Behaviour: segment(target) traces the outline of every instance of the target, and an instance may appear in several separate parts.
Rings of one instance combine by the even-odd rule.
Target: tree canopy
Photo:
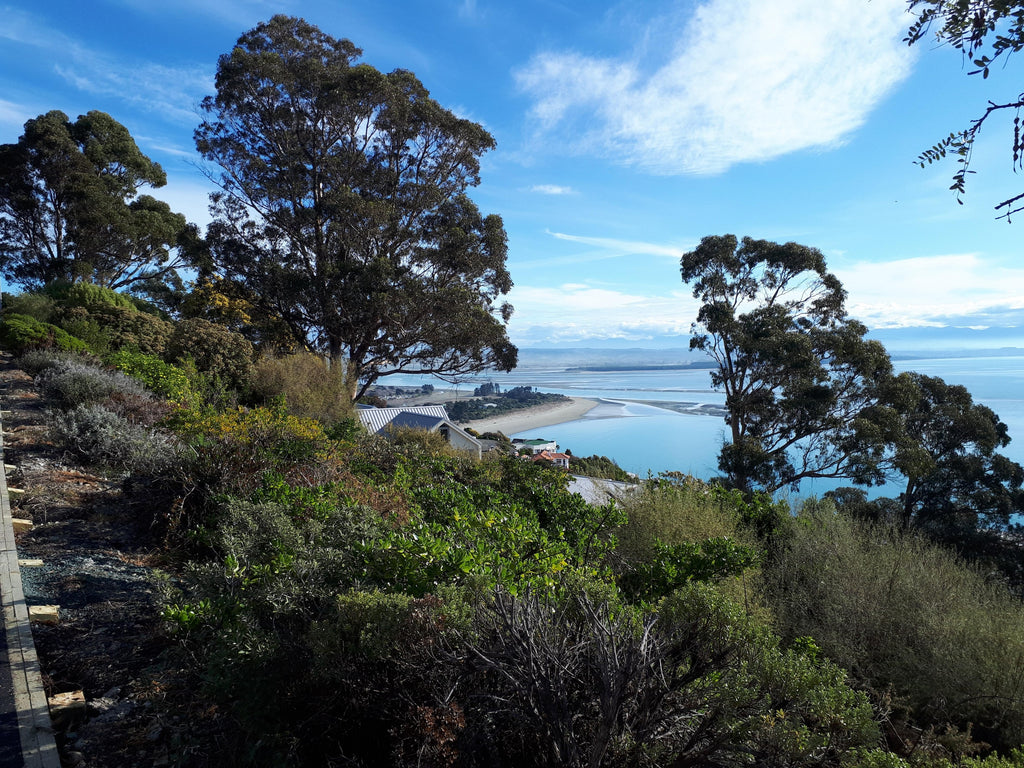
[[[930,36],[960,51],[973,68],[967,73],[987,79],[996,62],[1024,49],[1024,4],[1005,0],[908,0],[909,11],[916,17],[909,29],[906,41],[912,45]],[[1024,167],[1024,134],[1020,129],[1019,111],[1024,105],[1024,95],[1014,90],[1014,95],[1004,100],[989,101],[983,113],[965,128],[951,133],[919,156],[918,161],[921,166],[933,163],[951,154],[957,157],[958,168],[954,174],[951,189],[955,191],[960,203],[965,192],[967,175],[973,172],[970,167],[974,144],[985,124],[995,115],[1012,113],[1012,159],[1011,168],[1015,171]],[[995,207],[1007,219],[1024,209],[1024,192],[999,202]]]
[[[499,298],[513,287],[506,266],[506,235],[499,215],[483,215],[465,192],[479,182],[479,158],[495,141],[482,127],[441,107],[412,73],[401,69],[386,74],[358,61],[361,51],[347,40],[333,38],[300,19],[279,15],[242,35],[234,49],[219,59],[215,94],[201,103],[206,117],[194,135],[202,157],[219,167],[209,238],[214,266],[221,275],[244,284],[267,311],[282,319],[298,339],[340,361],[345,360],[363,392],[379,377],[400,372],[454,376],[487,368],[512,369],[517,351],[507,338],[505,326],[513,309]]]
[[[758,488],[770,491],[794,485],[804,478],[852,478],[861,483],[881,482],[892,413],[879,403],[879,386],[891,377],[891,363],[880,342],[865,340],[866,327],[845,315],[845,293],[838,279],[827,271],[821,251],[794,243],[782,244],[729,235],[704,237],[696,249],[681,257],[681,275],[702,302],[689,347],[706,352],[719,365],[711,374],[713,385],[725,391],[729,433],[718,462],[729,483],[747,493]]]
[[[141,152],[126,128],[104,112],[92,111],[72,122],[64,113],[56,110],[27,121],[18,143],[0,145],[0,256],[4,278],[28,289],[56,281],[74,282],[81,279],[116,289],[176,279],[176,269],[184,264],[183,248],[198,238],[197,230],[165,203],[139,191],[163,186],[167,181],[163,169]]]

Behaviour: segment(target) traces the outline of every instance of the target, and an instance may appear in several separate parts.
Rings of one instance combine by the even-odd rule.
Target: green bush
[[[89,309],[104,307],[114,307],[135,310],[135,304],[129,296],[109,288],[86,282],[69,283],[54,283],[43,289],[43,293],[51,298],[58,304],[66,308],[78,307]]]
[[[304,351],[288,355],[275,357],[264,357],[256,362],[252,382],[252,392],[257,401],[268,403],[276,398],[283,397],[290,412],[301,417],[314,418],[326,424],[332,424],[354,416],[350,389],[343,369],[338,366],[329,368],[322,356]]]
[[[788,640],[810,635],[828,657],[851,670],[860,684],[883,696],[891,689],[919,725],[970,727],[983,741],[1003,746],[1019,745],[1024,739],[1024,607],[1007,590],[956,558],[952,553],[900,529],[819,511],[815,514],[804,514],[792,523],[790,534],[770,559],[763,575],[782,636]]]
[[[157,356],[126,350],[121,350],[108,357],[106,361],[109,365],[127,375],[139,380],[149,389],[164,398],[179,402],[191,402],[195,395],[189,378],[180,368],[165,362]]]
[[[72,409],[51,412],[49,419],[50,432],[55,441],[89,462],[134,474],[154,474],[165,470],[176,460],[177,444],[169,435],[135,424],[97,403],[76,406]]]
[[[5,314],[0,325],[0,342],[16,355],[32,349],[51,348],[71,352],[88,352],[87,344],[72,336],[57,326],[41,322],[33,317],[15,314]]]
[[[68,311],[63,322],[72,322],[76,320],[93,320],[109,337],[110,350],[127,349],[143,353],[162,357],[174,328],[173,324],[158,317],[129,308],[117,306],[94,306],[91,310],[73,309]]]
[[[168,341],[164,356],[167,361],[180,362],[192,359],[199,371],[215,377],[234,389],[246,389],[251,382],[253,373],[253,345],[242,335],[216,323],[199,318],[189,318],[178,323]]]
[[[5,293],[2,296],[2,304],[4,312],[10,314],[18,314],[32,317],[44,323],[52,322],[55,309],[55,301],[44,293],[34,292],[26,292],[21,294],[13,295]]]

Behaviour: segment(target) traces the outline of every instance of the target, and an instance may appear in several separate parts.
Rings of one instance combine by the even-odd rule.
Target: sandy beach
[[[569,402],[561,402],[538,406],[505,414],[492,418],[473,420],[460,425],[464,427],[469,427],[480,433],[498,431],[508,435],[580,419],[599,404],[597,400],[586,398],[572,397]]]

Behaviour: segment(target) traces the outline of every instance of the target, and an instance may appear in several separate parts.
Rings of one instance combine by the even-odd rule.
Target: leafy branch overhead
[[[965,2],[958,0],[909,0],[909,9],[916,17],[904,41],[912,45],[927,37],[934,30],[934,39],[958,50],[975,67],[967,73],[988,78],[995,63],[1002,59],[1004,66],[1010,55],[1024,49],[1024,8],[1018,3],[1001,0],[981,0],[977,2]],[[956,157],[958,167],[950,187],[956,194],[957,201],[962,204],[967,175],[975,172],[970,168],[974,145],[983,127],[993,115],[1012,111],[1011,169],[1015,172],[1024,167],[1024,138],[1021,133],[1020,111],[1024,106],[1024,92],[1015,97],[999,102],[990,100],[984,113],[963,130],[953,132],[919,155],[916,161],[922,168],[952,155]],[[999,202],[994,209],[1002,211],[1000,218],[1011,219],[1012,215],[1024,209],[1024,192]]]

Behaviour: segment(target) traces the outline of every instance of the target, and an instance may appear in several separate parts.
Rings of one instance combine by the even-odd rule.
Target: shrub
[[[104,307],[114,307],[135,310],[135,304],[129,296],[109,288],[86,282],[77,282],[73,283],[54,283],[43,289],[44,294],[50,297],[57,303],[66,308],[77,307],[88,309]]]
[[[115,306],[95,306],[84,314],[74,314],[75,310],[66,316],[68,321],[78,318],[94,320],[109,336],[111,348],[115,350],[126,349],[157,356],[163,355],[174,328],[173,324],[160,318],[134,309]]]
[[[35,292],[28,292],[16,295],[3,294],[2,301],[4,312],[10,314],[18,314],[32,317],[44,323],[51,323],[55,309],[55,303],[52,298],[43,293]]]
[[[199,318],[190,318],[177,324],[168,341],[164,358],[170,361],[183,361],[189,358],[193,360],[199,371],[210,374],[235,389],[245,389],[251,381],[253,372],[253,346],[244,336],[216,323]]]
[[[122,350],[107,358],[107,363],[116,369],[140,381],[149,389],[162,397],[173,401],[190,402],[195,398],[189,377],[180,368],[165,362],[160,357],[127,350]]]
[[[72,352],[88,352],[87,345],[57,326],[41,322],[33,317],[16,314],[5,314],[0,327],[0,341],[16,355],[32,349],[49,348]]]
[[[43,395],[57,407],[63,409],[70,409],[79,405],[99,403],[118,392],[122,392],[142,396],[148,395],[141,383],[119,372],[102,369],[70,359],[45,369],[36,379]]]
[[[945,550],[906,531],[822,511],[796,519],[785,546],[779,548],[764,575],[783,638],[811,636],[827,656],[851,670],[861,684],[883,695],[889,688],[907,704],[918,723],[944,725],[948,722],[964,730],[973,722],[976,735],[992,744],[1017,745],[1024,739],[1024,607],[1000,584],[992,582]]]
[[[52,349],[36,349],[27,351],[17,359],[17,366],[26,373],[34,377],[49,368],[61,367],[68,363],[72,362],[95,367],[99,367],[100,361],[86,353],[63,352]]]
[[[256,363],[252,384],[253,396],[267,403],[275,398],[283,397],[290,412],[298,416],[317,419],[324,423],[334,423],[354,415],[349,386],[343,370],[337,366],[329,368],[323,357],[305,351],[283,356],[262,358]]]
[[[168,435],[136,424],[98,404],[82,404],[70,410],[51,412],[50,417],[50,433],[56,441],[89,462],[137,474],[153,474],[166,469],[176,458],[176,442]]]
[[[777,640],[752,623],[731,604],[708,589],[690,585],[668,599],[657,614],[595,601],[585,592],[560,603],[532,592],[517,597],[500,592],[479,611],[473,633],[460,645],[449,646],[448,663],[455,668],[454,700],[464,707],[467,725],[459,744],[492,757],[495,766],[718,765],[806,766],[835,764],[847,750],[872,746],[879,736],[866,698],[845,685],[844,672],[834,665],[778,650]]]

